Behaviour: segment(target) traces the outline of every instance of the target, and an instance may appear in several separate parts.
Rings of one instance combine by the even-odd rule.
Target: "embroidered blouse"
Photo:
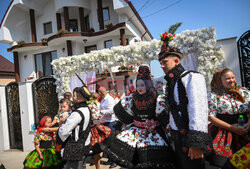
[[[126,96],[120,100],[122,101],[117,104],[121,104],[121,107],[123,107],[123,111],[121,110],[115,112],[118,118],[124,123],[128,124],[132,122],[136,117],[141,115],[134,112],[133,113],[132,107],[133,105],[132,94],[128,96]],[[165,95],[159,95],[157,98],[156,103],[153,114],[157,117],[158,116],[165,115],[166,106],[165,103]],[[124,118],[126,115],[126,119]]]
[[[227,114],[231,115],[238,114],[243,114],[250,110],[248,107],[248,106],[250,103],[250,91],[243,87],[239,89],[239,91],[245,99],[245,102],[243,103],[234,99],[231,95],[226,93],[221,96],[222,97],[217,97],[217,94],[213,92],[211,94],[210,92],[210,97],[208,102],[209,106],[209,116],[216,116],[217,112],[219,114]]]
[[[101,113],[100,112],[99,103],[94,103],[94,102],[88,105],[88,106],[91,112],[92,118],[94,124],[100,124],[100,120],[102,117]]]
[[[34,136],[34,143],[35,145],[39,145],[40,143],[40,141],[51,141],[53,139],[51,135],[48,135],[43,132],[38,132],[40,133],[36,133]]]

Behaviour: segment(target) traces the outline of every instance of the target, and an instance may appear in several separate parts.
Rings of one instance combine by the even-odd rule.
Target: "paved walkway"
[[[23,152],[19,150],[7,150],[9,151],[0,152],[0,162],[4,165],[6,169],[23,169],[23,162],[25,158],[29,152]],[[87,169],[95,169],[95,166],[91,166],[89,165],[91,160],[88,157],[87,162]],[[109,165],[101,165],[101,169],[109,169]],[[218,168],[207,165],[206,164],[206,169],[218,169]],[[106,159],[108,158],[102,158],[101,161],[101,163],[108,160]],[[113,169],[124,169],[126,168],[116,167]]]
[[[23,162],[25,158],[29,152],[23,152],[19,150],[7,150],[9,151],[0,152],[0,162],[4,165],[6,169],[23,169]],[[87,169],[95,169],[95,167],[94,165],[92,166],[89,165],[90,159],[88,159],[87,162]],[[109,165],[101,165],[101,169],[109,169]],[[101,160],[101,162],[107,161],[106,157]],[[116,167],[113,169],[123,169],[120,167]]]

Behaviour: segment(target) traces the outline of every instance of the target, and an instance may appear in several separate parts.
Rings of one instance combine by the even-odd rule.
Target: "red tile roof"
[[[0,73],[14,73],[14,64],[2,56],[0,54]]]

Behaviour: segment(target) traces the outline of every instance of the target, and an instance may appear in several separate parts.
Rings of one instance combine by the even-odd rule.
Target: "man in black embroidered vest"
[[[61,126],[58,131],[58,137],[57,138],[59,142],[66,142],[66,145],[64,149],[63,155],[63,159],[67,160],[66,165],[65,163],[64,169],[81,169],[85,168],[84,162],[89,151],[90,145],[90,130],[91,116],[86,101],[90,99],[90,93],[86,87],[76,87],[73,91],[73,96],[74,110],[68,118],[67,118],[65,123],[61,125]],[[70,140],[77,141],[75,142],[80,141],[83,145],[81,150],[74,150],[73,155],[71,155],[72,151],[66,152],[67,144],[69,144]],[[81,155],[80,156],[80,160],[73,159],[69,159],[75,154]]]
[[[165,74],[165,79],[167,82],[166,89],[167,105],[169,105],[170,115],[169,121],[171,129],[171,135],[173,139],[175,147],[175,151],[176,157],[179,162],[179,169],[205,169],[204,156],[203,152],[207,149],[207,144],[209,144],[208,127],[208,109],[207,94],[206,85],[204,77],[200,73],[193,71],[185,71],[183,67],[180,62],[183,56],[181,52],[176,48],[172,48],[165,43],[162,47],[158,57],[162,68]]]

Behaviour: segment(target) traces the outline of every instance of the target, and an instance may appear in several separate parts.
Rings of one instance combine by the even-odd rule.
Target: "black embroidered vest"
[[[166,89],[166,98],[167,96],[166,102],[167,100],[166,104],[169,104],[170,112],[171,112],[174,119],[176,125],[179,130],[181,131],[182,129],[189,130],[189,119],[187,107],[188,103],[188,100],[185,88],[183,84],[182,83],[181,79],[189,73],[192,72],[196,72],[194,71],[187,71],[184,73],[185,70],[181,64],[179,64],[165,75],[165,78],[167,82]],[[178,85],[178,94],[179,104],[176,103],[174,99],[174,89],[176,82]],[[178,113],[181,112],[181,114]]]

